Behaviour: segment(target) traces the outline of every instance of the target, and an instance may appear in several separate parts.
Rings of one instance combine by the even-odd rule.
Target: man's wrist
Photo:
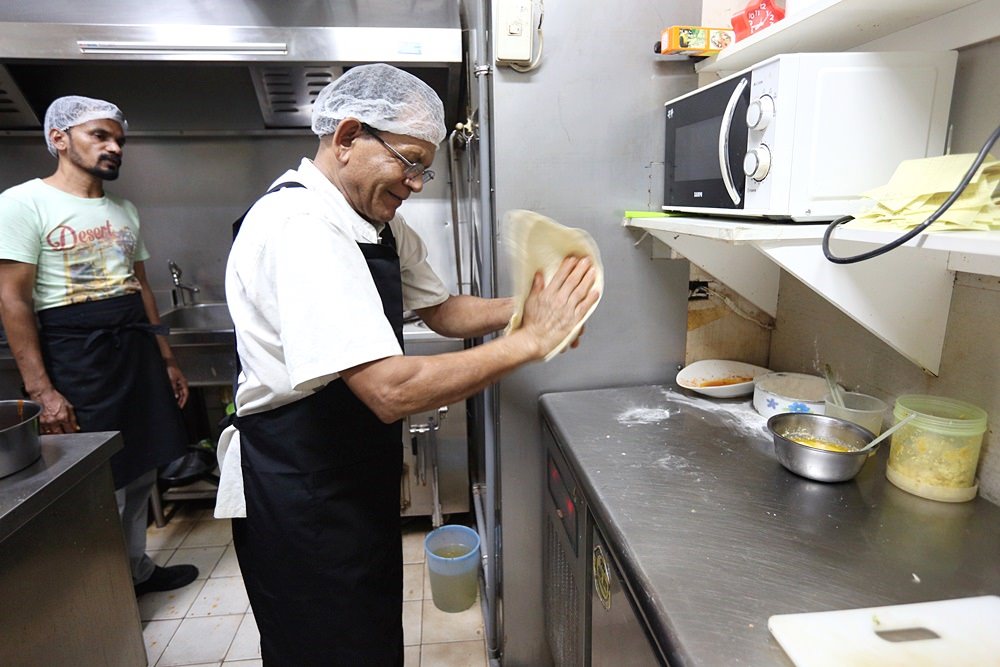
[[[536,361],[542,359],[547,352],[539,340],[533,335],[524,329],[520,328],[500,340],[506,339],[510,340],[517,346],[518,350],[517,354],[523,358],[525,362]]]
[[[42,395],[54,388],[50,385],[38,388],[31,388],[25,387],[25,391],[30,399],[35,400],[39,399]]]

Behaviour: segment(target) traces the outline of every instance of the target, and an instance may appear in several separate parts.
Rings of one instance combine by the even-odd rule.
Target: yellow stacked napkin
[[[951,194],[973,162],[975,154],[961,154],[904,161],[898,166],[889,183],[864,193],[864,197],[874,200],[873,206],[843,226],[855,228],[908,230],[924,222]],[[1000,230],[1000,207],[994,195],[1000,182],[1000,162],[988,155],[969,185],[947,211],[932,224],[928,231],[961,230],[976,230],[981,231]]]

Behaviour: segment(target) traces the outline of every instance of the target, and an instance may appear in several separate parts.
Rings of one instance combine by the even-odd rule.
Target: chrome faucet
[[[172,260],[168,260],[168,267],[171,274],[174,287],[171,292],[172,302],[174,307],[191,305],[195,304],[195,294],[201,290],[196,286],[188,285],[181,282],[182,272],[181,268]],[[190,294],[190,303],[188,299]]]

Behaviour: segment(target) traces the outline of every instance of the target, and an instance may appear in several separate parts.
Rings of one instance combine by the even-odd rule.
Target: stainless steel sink
[[[234,328],[226,303],[206,303],[178,307],[165,312],[160,317],[161,323],[169,327],[168,341],[172,346],[199,345],[227,345],[231,347],[234,343]]]
[[[234,328],[226,303],[205,303],[176,307],[160,315],[161,323],[171,328],[167,338],[189,383],[193,385],[219,385],[231,383],[235,369],[235,337]],[[406,350],[409,354],[425,355],[453,351],[462,349],[462,341],[443,337],[429,329],[422,321],[406,323],[403,331]]]
[[[174,308],[162,314],[160,318],[162,323],[170,327],[172,331],[225,331],[232,332],[234,328],[226,303],[204,303]]]
[[[171,328],[167,338],[181,368],[191,385],[215,386],[231,384],[235,370],[235,339],[234,328],[226,303],[204,303],[177,307],[160,314],[161,323]]]
[[[403,327],[404,348],[407,354],[416,355],[427,355],[460,350],[464,348],[461,339],[453,339],[444,337],[430,329],[422,320],[417,321],[405,323]]]

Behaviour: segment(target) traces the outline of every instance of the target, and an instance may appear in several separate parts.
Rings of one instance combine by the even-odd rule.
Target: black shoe
[[[194,581],[198,575],[198,570],[195,566],[188,564],[183,564],[165,567],[156,566],[151,576],[145,581],[135,585],[134,589],[137,596],[152,592],[162,592],[177,589],[187,585]]]
[[[192,449],[196,446],[191,446],[192,451],[168,464],[160,471],[158,478],[162,487],[186,486],[206,477],[217,465],[215,454],[204,449]]]

